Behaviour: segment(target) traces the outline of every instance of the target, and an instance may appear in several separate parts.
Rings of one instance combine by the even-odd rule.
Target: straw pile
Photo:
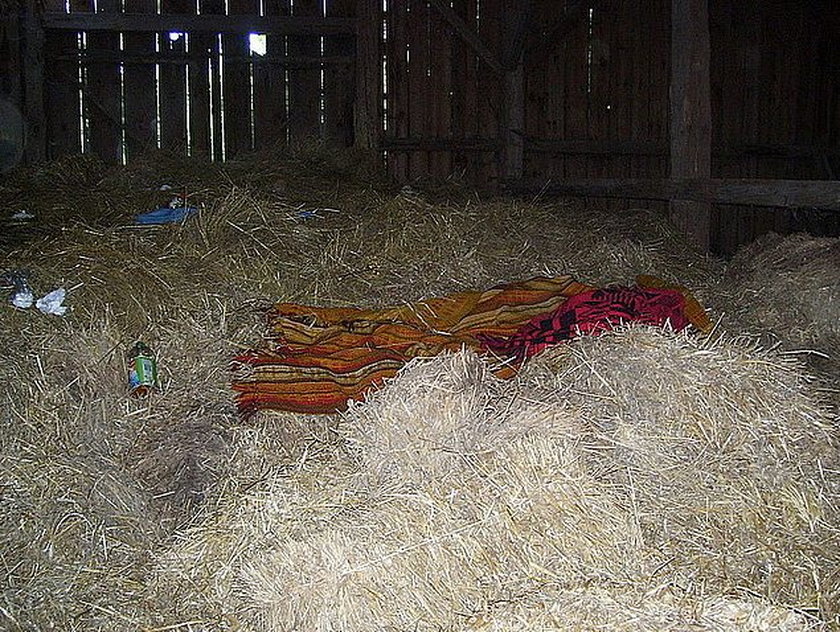
[[[740,250],[729,266],[727,281],[728,289],[737,295],[738,308],[737,313],[742,321],[755,330],[764,332],[788,349],[798,349],[811,352],[815,367],[840,374],[840,253],[840,238],[813,237],[803,234],[782,236],[771,233]]]
[[[724,264],[695,254],[651,211],[633,211],[616,217],[572,202],[490,200],[453,188],[419,192],[369,181],[376,168],[363,160],[307,146],[288,156],[268,155],[240,164],[202,165],[157,155],[128,169],[106,170],[94,160],[65,160],[0,182],[0,213],[25,207],[39,218],[35,238],[0,253],[0,270],[26,269],[38,295],[60,285],[69,289],[64,318],[3,307],[0,413],[0,529],[4,569],[0,613],[3,629],[121,630],[638,629],[817,629],[836,618],[839,581],[837,430],[825,404],[792,357],[719,336],[713,341],[637,327],[541,355],[516,381],[499,382],[468,352],[412,363],[396,380],[339,418],[262,413],[245,425],[237,418],[228,387],[228,362],[236,349],[257,343],[262,332],[256,308],[274,301],[370,306],[398,303],[540,274],[571,273],[589,284],[627,283],[642,272],[690,286],[704,302],[721,294]],[[124,354],[141,337],[156,350],[164,388],[146,400],[126,394]],[[182,225],[136,228],[131,217],[172,196],[162,183],[186,192],[202,211]]]

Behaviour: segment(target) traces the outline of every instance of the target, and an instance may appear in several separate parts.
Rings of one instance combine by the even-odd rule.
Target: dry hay
[[[738,318],[747,326],[774,338],[786,348],[812,351],[819,355],[828,355],[830,371],[840,372],[840,275],[840,238],[813,237],[803,234],[784,236],[771,233],[762,237],[739,251],[730,263],[725,284],[727,290],[736,296]]]
[[[382,306],[538,274],[571,273],[589,283],[628,282],[641,272],[688,284],[706,301],[717,291],[723,264],[696,254],[653,212],[638,210],[615,216],[571,202],[488,199],[450,187],[419,192],[370,182],[374,169],[356,155],[330,154],[310,144],[285,157],[272,154],[220,167],[157,154],[127,169],[110,169],[91,159],[70,159],[18,174],[0,183],[0,210],[30,209],[39,219],[32,241],[0,249],[0,270],[26,268],[38,294],[63,284],[70,310],[63,319],[1,307],[0,473],[4,577],[0,599],[0,626],[13,630],[172,629],[370,629],[420,620],[458,629],[586,629],[604,621],[614,629],[744,628],[748,621],[800,629],[808,617],[785,606],[830,609],[836,590],[836,541],[822,532],[837,521],[825,507],[835,492],[807,466],[822,452],[811,444],[825,420],[797,369],[779,357],[721,342],[721,347],[698,348],[689,338],[634,332],[572,347],[571,356],[546,357],[518,382],[497,383],[473,356],[457,355],[418,364],[345,418],[263,414],[247,426],[236,417],[227,383],[228,360],[238,347],[255,343],[261,330],[254,307],[281,300],[333,305]],[[796,455],[805,455],[803,480],[776,488],[754,475],[741,453],[705,451],[677,465],[666,460],[674,443],[658,443],[639,406],[667,417],[673,436],[703,427],[722,450],[753,429],[757,455],[776,455],[778,434],[791,446],[774,471],[788,484]],[[164,389],[146,401],[126,395],[124,352],[139,337],[157,350]],[[718,373],[742,366],[709,404],[702,391],[681,381],[667,409],[655,408],[652,391],[676,370],[693,376],[717,361]],[[133,227],[132,215],[169,200],[162,183],[187,192],[203,210],[181,226]],[[623,353],[645,360],[643,377],[628,384],[614,376]],[[697,499],[724,492],[720,510],[698,501],[685,506],[696,471],[707,473]],[[613,442],[622,417],[646,430],[624,449]],[[600,375],[620,393],[632,384],[647,390],[621,400],[591,376]],[[792,566],[762,566],[768,545]],[[745,546],[727,549],[716,539],[725,527]],[[652,488],[665,462],[677,483]],[[728,462],[740,468],[730,482],[721,468]],[[681,506],[695,512],[693,522],[679,521]],[[719,373],[697,382],[716,390]],[[781,508],[781,526],[768,517],[771,508]],[[802,516],[811,516],[815,532],[806,534]]]
[[[184,533],[158,560],[157,590],[167,595],[204,595],[204,602],[178,612],[181,617],[206,622],[225,620],[254,630],[592,629],[810,629],[818,624],[808,615],[837,603],[839,580],[837,445],[829,419],[811,398],[801,374],[791,362],[732,341],[707,345],[691,338],[647,329],[633,329],[603,338],[588,340],[534,363],[518,382],[502,382],[488,374],[480,359],[468,352],[411,363],[394,382],[348,412],[340,429],[347,442],[328,459],[301,459],[294,468],[279,469],[253,485],[220,496],[214,516]]]

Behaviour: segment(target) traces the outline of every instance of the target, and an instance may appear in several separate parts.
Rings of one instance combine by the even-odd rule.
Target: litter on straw
[[[135,223],[143,225],[153,225],[183,222],[192,215],[197,212],[197,208],[187,206],[175,207],[160,207],[154,210],[138,214],[135,218]]]
[[[36,301],[36,306],[42,313],[61,316],[66,313],[67,307],[62,304],[65,298],[66,291],[63,287],[50,292]]]

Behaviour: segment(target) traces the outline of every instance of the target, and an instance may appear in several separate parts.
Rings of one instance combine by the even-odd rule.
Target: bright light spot
[[[182,38],[185,34],[182,32],[170,32],[168,37],[171,42],[175,42]]]
[[[266,35],[257,33],[249,33],[249,45],[251,54],[263,56],[267,53]]]

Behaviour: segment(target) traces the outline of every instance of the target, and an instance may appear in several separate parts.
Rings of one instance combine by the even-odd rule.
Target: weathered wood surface
[[[382,112],[381,97],[383,90],[382,80],[380,34],[382,22],[382,3],[378,0],[359,0],[357,4],[358,18],[357,22],[355,80],[355,101],[353,105],[353,124],[354,146],[367,150],[376,149],[382,135],[381,130]]]
[[[26,0],[25,8],[24,32],[26,37],[23,58],[24,81],[23,90],[24,115],[27,126],[27,142],[24,150],[26,159],[31,162],[38,162],[46,157],[46,131],[44,103],[44,81],[45,77],[44,62],[44,33],[38,20],[36,0]]]
[[[672,0],[671,23],[671,74],[669,118],[670,138],[670,179],[705,179],[711,176],[711,149],[710,46],[708,0]],[[706,200],[671,199],[669,213],[670,219],[696,245],[705,250],[710,247],[711,227],[711,206]]]
[[[155,69],[152,64],[126,64],[125,60],[133,56],[155,56],[155,46],[156,34],[133,32],[124,34],[124,50],[111,53],[103,51],[102,53],[120,56],[115,61],[124,63],[124,101],[126,148],[128,161],[156,146],[157,127]],[[138,13],[153,14],[155,10],[155,0],[125,0],[125,10]]]
[[[618,179],[542,180],[527,179],[505,182],[505,189],[512,193],[534,193],[541,192],[547,195],[663,200],[674,200],[736,205],[749,205],[794,208],[817,208],[827,210],[840,210],[840,181],[733,179],[711,179],[701,180],[628,178]]]

